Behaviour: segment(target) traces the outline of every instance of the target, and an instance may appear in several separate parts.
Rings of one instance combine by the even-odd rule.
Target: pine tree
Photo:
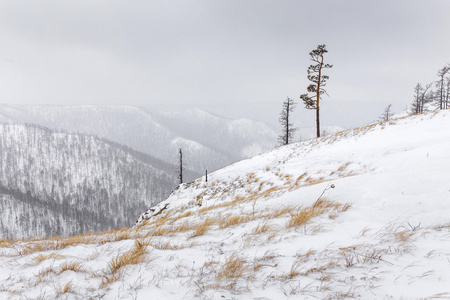
[[[291,114],[296,104],[293,100],[288,97],[287,98],[283,103],[282,108],[282,109],[279,120],[282,126],[282,133],[279,137],[278,139],[281,145],[286,145],[290,143],[292,141],[293,135],[298,129],[298,128],[293,127],[293,125],[291,122]]]
[[[326,49],[326,45],[318,45],[317,49],[313,50],[309,53],[311,61],[317,63],[309,66],[307,72],[308,73],[307,78],[313,83],[308,86],[307,91],[314,94],[311,96],[304,94],[300,95],[300,97],[304,103],[307,109],[316,109],[316,127],[317,137],[320,137],[320,105],[321,95],[325,93],[326,95],[326,91],[324,88],[329,77],[329,76],[323,74],[323,69],[330,68],[334,65],[324,63],[324,54],[328,52]]]

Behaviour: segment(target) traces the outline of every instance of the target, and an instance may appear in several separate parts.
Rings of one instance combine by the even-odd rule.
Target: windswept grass
[[[63,286],[57,286],[55,289],[56,294],[58,295],[62,295],[64,294],[72,291],[73,287],[72,281],[70,281]]]
[[[51,259],[62,259],[65,257],[54,252],[51,253],[46,255],[44,254],[39,254],[33,258],[33,261],[37,264],[38,264],[46,260]]]
[[[296,210],[291,212],[290,220],[288,222],[286,226],[289,228],[302,226],[308,224],[314,218],[322,215],[326,213],[335,212],[341,212],[350,208],[349,204],[344,205],[331,201],[324,199],[318,199],[312,206],[303,208],[299,208]]]
[[[144,261],[147,251],[146,249],[148,244],[147,242],[135,240],[135,244],[132,249],[114,258],[110,261],[108,265],[108,269],[109,273],[114,274],[118,272],[122,267],[129,265],[134,265]]]
[[[244,272],[245,272],[250,269],[247,265],[245,260],[241,257],[235,253],[234,253],[228,257],[224,263],[220,268],[216,278],[219,280],[235,280],[240,278],[243,277]]]

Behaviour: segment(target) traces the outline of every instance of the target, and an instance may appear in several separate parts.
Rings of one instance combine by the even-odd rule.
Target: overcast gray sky
[[[247,117],[276,122],[282,101],[288,96],[297,100],[307,87],[306,70],[310,63],[308,53],[319,44],[326,44],[329,51],[325,60],[335,65],[329,72],[328,97],[323,100],[324,125],[352,126],[376,118],[386,104],[393,103],[397,110],[403,109],[412,100],[414,87],[417,82],[428,83],[436,79],[437,70],[450,62],[450,0],[326,1],[241,0],[169,1],[79,0],[75,1],[45,0],[36,1],[4,0],[0,2],[0,103],[17,104],[114,104],[168,109],[199,107],[227,117]],[[313,112],[304,110],[300,103],[297,109],[300,118],[304,118],[304,127],[313,126]]]

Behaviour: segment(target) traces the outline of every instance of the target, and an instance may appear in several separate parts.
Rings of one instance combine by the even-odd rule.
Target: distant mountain
[[[147,155],[110,141],[90,135],[59,132],[42,127],[16,124],[17,125],[0,125],[0,238],[23,238],[78,234],[89,230],[98,231],[132,225],[141,211],[161,201],[177,186],[176,167]],[[185,177],[192,179],[200,175],[187,171]]]
[[[167,162],[176,164],[178,160],[178,148],[182,148],[187,168],[203,173],[206,169],[211,171],[227,165],[241,159],[255,155],[273,148],[276,144],[278,134],[270,127],[262,122],[245,119],[233,120],[224,118],[196,109],[180,112],[169,113],[135,107],[123,106],[19,106],[2,104],[0,108],[0,123],[28,123],[37,124],[54,129],[61,129],[72,132],[82,132],[97,135],[118,143],[123,144]]]

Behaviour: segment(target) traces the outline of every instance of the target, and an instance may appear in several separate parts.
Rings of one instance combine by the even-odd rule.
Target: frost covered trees
[[[88,230],[99,231],[132,225],[141,212],[164,199],[176,185],[177,180],[173,172],[174,165],[166,165],[147,155],[97,137],[88,135],[58,132],[32,125],[0,125],[0,238],[24,238],[79,234]]]
[[[414,91],[414,99],[411,104],[411,113],[416,114],[423,113],[427,108],[425,104],[429,103],[433,103],[437,109],[443,110],[444,109],[448,109],[450,106],[450,64],[449,64],[438,70],[437,75],[439,79],[436,81],[429,84],[424,87],[419,83],[415,86]],[[431,89],[433,85],[436,89]]]
[[[391,119],[389,118],[391,118],[393,114],[391,112],[391,104],[389,104],[386,108],[381,116],[380,115],[380,120],[383,121],[387,121]]]
[[[430,89],[432,84],[429,84],[424,87],[419,83],[415,86],[414,91],[414,99],[411,105],[411,112],[412,114],[416,114],[423,113],[425,108],[425,104],[430,102],[433,98],[433,96]]]
[[[181,147],[179,150],[179,165],[178,176],[179,184],[182,184],[183,182],[183,172],[184,168],[183,161],[183,153]]]
[[[317,137],[320,137],[320,105],[321,95],[326,94],[326,90],[324,88],[329,77],[329,76],[323,74],[324,69],[331,68],[333,67],[333,65],[324,63],[324,54],[328,52],[326,49],[326,45],[318,45],[316,49],[312,50],[309,54],[310,56],[310,60],[316,63],[309,66],[307,72],[307,76],[308,80],[312,82],[307,88],[308,93],[300,95],[300,99],[304,102],[306,108],[316,110],[316,127]],[[311,92],[311,96],[307,94]]]
[[[450,78],[446,75],[450,75],[450,65],[447,65],[438,71],[437,75],[439,79],[436,83],[436,84],[438,91],[437,100],[438,104],[438,108],[442,110],[448,108],[449,103],[449,98]]]
[[[281,124],[282,128],[282,133],[279,137],[278,139],[281,145],[286,145],[290,143],[292,141],[293,135],[298,129],[299,128],[295,128],[291,122],[291,114],[296,104],[293,100],[288,97],[287,98],[283,103],[282,108],[282,109],[279,120]]]

